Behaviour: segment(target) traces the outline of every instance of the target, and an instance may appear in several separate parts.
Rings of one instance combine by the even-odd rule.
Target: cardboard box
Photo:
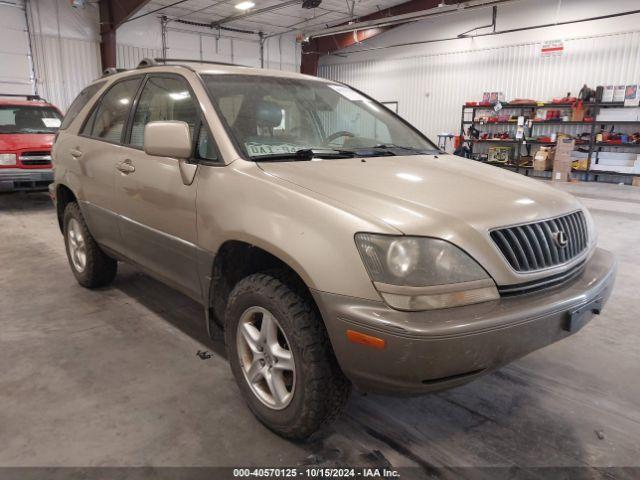
[[[632,182],[632,186],[640,186],[640,177],[633,177]]]
[[[503,92],[490,92],[490,104],[494,104],[505,101],[505,97]]]
[[[507,163],[511,157],[511,153],[512,147],[507,147],[501,146],[499,147],[493,147],[489,148],[488,153],[488,162],[501,163]]]
[[[612,85],[608,85],[604,87],[602,101],[604,103],[613,102],[614,94],[614,88],[616,88]]]
[[[625,98],[626,90],[626,85],[616,85],[614,89],[614,97],[613,101],[616,102],[624,102]]]
[[[575,170],[579,170],[586,171],[588,167],[588,159],[575,159],[574,157],[572,164],[572,169]]]
[[[552,179],[555,181],[561,181],[565,182],[570,180],[570,175],[572,167],[572,153],[575,147],[575,141],[572,137],[558,135],[558,137],[553,165],[553,172]]]
[[[536,153],[534,157],[533,164],[533,169],[539,171],[543,171],[550,170],[553,166],[555,154],[555,150],[551,147],[542,146]]]
[[[552,180],[554,181],[561,182],[568,182],[571,180],[570,173],[568,172],[558,172],[554,171],[552,176]]]

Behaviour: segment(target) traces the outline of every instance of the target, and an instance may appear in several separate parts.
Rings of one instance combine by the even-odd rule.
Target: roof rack
[[[43,100],[44,102],[44,99],[38,95],[32,94],[6,94],[0,93],[0,97],[13,97],[26,98],[26,100],[31,101],[36,101]]]
[[[104,77],[118,73],[126,71],[126,69],[120,68],[109,67],[103,71],[102,77]]]
[[[228,66],[245,67],[244,65],[222,62],[205,60],[191,59],[165,58],[143,58],[139,63],[137,68],[145,68],[155,66],[162,64],[165,65],[168,63],[199,63],[217,65]]]

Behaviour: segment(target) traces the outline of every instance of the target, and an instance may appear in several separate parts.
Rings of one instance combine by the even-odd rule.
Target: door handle
[[[121,173],[126,174],[132,173],[135,172],[135,167],[132,163],[131,160],[128,159],[124,161],[117,164],[116,167]]]
[[[76,159],[77,159],[83,156],[83,152],[78,149],[71,149],[70,152],[71,156]]]

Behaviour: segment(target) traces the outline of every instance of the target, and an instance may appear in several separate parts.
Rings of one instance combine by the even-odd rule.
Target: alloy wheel
[[[238,323],[236,339],[239,359],[245,379],[255,396],[266,406],[275,410],[280,410],[286,408],[292,400],[295,387],[296,374],[294,360],[288,339],[276,318],[272,313],[261,307],[254,306],[244,311]]]
[[[68,228],[68,250],[71,261],[75,269],[80,273],[84,271],[86,267],[87,260],[86,243],[79,223],[75,218],[71,218],[68,223],[67,230]]]

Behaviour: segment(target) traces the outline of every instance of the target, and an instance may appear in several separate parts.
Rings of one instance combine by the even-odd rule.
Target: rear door
[[[178,159],[146,155],[143,149],[145,125],[152,121],[175,120],[187,122],[193,138],[200,124],[200,114],[186,79],[176,74],[152,74],[147,76],[133,110],[126,146],[118,157],[119,164],[115,179],[117,206],[120,217],[120,230],[128,257],[161,279],[195,298],[200,299],[201,291],[196,261],[197,257],[196,212],[195,206],[197,174],[189,185],[184,183]]]
[[[124,79],[113,84],[103,95],[93,108],[92,112],[81,128],[79,135],[66,141],[65,153],[71,156],[76,165],[74,169],[80,177],[79,183],[82,187],[81,202],[83,213],[93,235],[99,243],[116,251],[122,253],[122,241],[119,233],[114,194],[115,188],[116,165],[126,149],[123,145],[127,121],[131,107],[143,76]]]

